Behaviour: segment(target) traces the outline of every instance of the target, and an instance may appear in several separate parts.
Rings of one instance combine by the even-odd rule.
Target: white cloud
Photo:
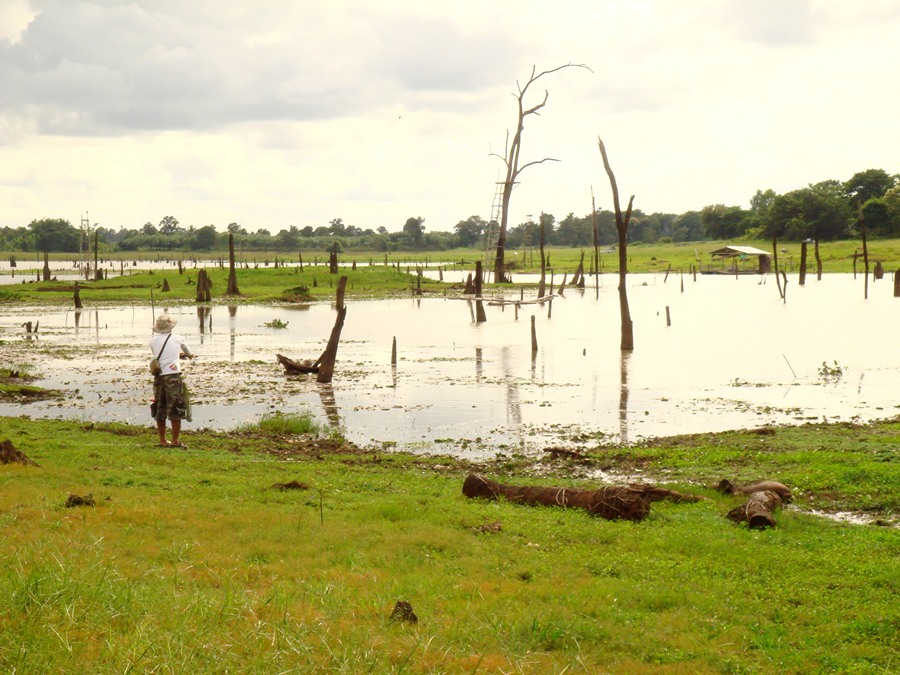
[[[168,0],[9,0],[0,11],[0,154],[0,197],[5,205],[0,225],[19,226],[44,215],[76,218],[86,208],[107,226],[137,226],[170,213],[186,224],[242,222],[253,229],[325,224],[335,216],[362,227],[398,229],[412,215],[425,217],[429,230],[446,230],[473,213],[488,217],[500,163],[487,152],[502,150],[506,130],[514,126],[516,81],[525,82],[533,65],[540,70],[571,62],[588,64],[594,72],[569,68],[539,81],[533,103],[549,91],[548,105],[526,127],[522,160],[556,157],[562,162],[528,168],[514,197],[512,219],[542,211],[588,213],[591,185],[601,203],[608,191],[595,142],[599,134],[605,139],[623,192],[635,193],[638,209],[679,212],[713,203],[746,204],[758,188],[784,191],[827,178],[843,179],[871,167],[896,172],[900,146],[893,119],[898,96],[892,84],[900,12],[890,0],[741,0],[687,0],[679,4],[654,0],[560,0],[555,3],[332,0],[326,3],[273,0],[257,3]]]

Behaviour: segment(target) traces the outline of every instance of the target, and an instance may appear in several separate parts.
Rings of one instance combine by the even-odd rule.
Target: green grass
[[[701,487],[721,477],[781,479],[795,489],[801,507],[867,509],[886,518],[897,511],[899,420],[864,426],[829,425],[665,439],[639,448],[598,448],[580,465],[568,460],[542,460],[538,472],[522,458],[476,468],[503,482],[591,486],[591,481],[570,478],[584,468],[642,466],[649,475],[665,470],[670,488],[707,495],[710,501],[693,504],[654,503],[650,517],[642,523],[607,522],[581,512],[464,499],[460,485],[470,467],[447,458],[399,455],[342,445],[338,439],[299,440],[274,433],[184,433],[189,450],[160,450],[151,428],[1,418],[2,435],[41,466],[0,465],[0,670],[7,672],[401,672],[646,673],[893,672],[898,664],[900,531],[896,528],[843,525],[796,510],[780,512],[776,529],[755,532],[728,522],[723,513],[740,501]],[[404,625],[388,619],[398,599],[410,601],[420,622]],[[93,495],[97,506],[67,509],[63,506],[68,493]],[[282,491],[271,486],[294,479],[310,489]],[[498,521],[503,527],[494,534],[478,533],[478,526]]]
[[[263,415],[258,422],[241,425],[237,431],[244,433],[251,433],[256,431],[268,434],[285,435],[299,435],[306,434],[317,436],[322,433],[322,425],[317,422],[311,413],[295,414],[284,414],[280,412]]]

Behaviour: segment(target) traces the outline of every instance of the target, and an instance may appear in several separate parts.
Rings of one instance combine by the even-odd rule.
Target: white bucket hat
[[[168,333],[172,331],[177,321],[169,316],[168,314],[162,314],[157,318],[152,330],[157,333]]]

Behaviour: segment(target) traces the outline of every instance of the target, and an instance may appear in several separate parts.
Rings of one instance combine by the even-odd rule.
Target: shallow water
[[[862,276],[831,275],[802,287],[792,278],[783,304],[772,277],[677,276],[631,275],[629,290],[636,350],[624,357],[619,349],[619,308],[614,276],[609,275],[599,291],[570,289],[547,306],[485,306],[488,322],[477,324],[470,301],[440,297],[368,301],[350,300],[332,385],[318,385],[313,377],[286,377],[274,354],[315,359],[322,353],[335,318],[330,304],[306,306],[167,307],[199,358],[184,367],[194,395],[194,428],[230,429],[271,412],[311,412],[325,424],[339,425],[350,440],[479,458],[512,451],[537,451],[547,446],[639,441],[645,437],[822,420],[867,420],[900,414],[900,349],[900,305],[887,280],[870,284],[869,299],[864,301]],[[0,403],[0,414],[148,423],[152,380],[146,371],[151,309],[126,307],[71,310],[43,307],[3,307],[0,311],[3,362],[29,363],[45,377],[37,384],[67,391],[67,400],[14,405]],[[25,336],[21,323],[40,321],[38,336]],[[539,350],[532,357],[530,316],[534,315]],[[397,338],[398,366],[390,366],[392,339]],[[283,330],[264,326],[276,318],[288,324]],[[821,375],[823,363],[841,374]]]

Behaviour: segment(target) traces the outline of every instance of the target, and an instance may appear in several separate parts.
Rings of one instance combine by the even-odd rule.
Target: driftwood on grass
[[[726,517],[735,522],[747,522],[750,529],[758,529],[776,526],[775,513],[784,503],[792,502],[792,493],[787,486],[779,482],[768,480],[761,481],[741,486],[736,485],[726,479],[722,479],[715,488],[720,492],[727,495],[747,495],[747,502],[729,511]]]
[[[684,494],[648,485],[612,486],[589,490],[559,487],[519,486],[504,485],[474,474],[469,474],[464,481],[462,492],[466,497],[475,498],[497,499],[502,497],[512,502],[531,505],[560,506],[567,508],[582,508],[592,515],[611,520],[641,521],[649,514],[651,502],[668,499],[678,502],[695,502],[704,498]]]
[[[782,500],[777,493],[769,490],[763,490],[749,494],[747,502],[729,511],[726,517],[737,523],[747,522],[749,529],[759,529],[776,526],[776,522],[774,514],[782,506]]]
[[[720,493],[728,495],[747,495],[761,491],[770,491],[775,493],[786,503],[792,502],[792,494],[789,487],[779,482],[768,480],[760,481],[741,486],[736,485],[727,479],[723,479],[717,484],[716,488]]]

